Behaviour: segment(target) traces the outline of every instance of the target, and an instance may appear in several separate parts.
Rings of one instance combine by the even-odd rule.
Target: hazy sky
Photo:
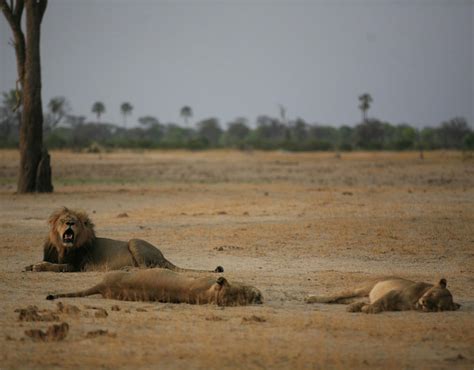
[[[368,116],[396,123],[407,122],[419,126],[434,125],[456,116],[464,116],[473,124],[474,70],[474,2],[470,0],[393,0],[272,1],[268,0],[172,1],[50,0],[43,23],[42,34],[43,97],[44,104],[53,96],[64,95],[70,100],[74,113],[94,118],[90,111],[94,101],[104,101],[107,111],[102,121],[121,123],[119,105],[128,100],[134,107],[130,123],[145,115],[153,115],[163,122],[182,122],[178,112],[183,105],[190,105],[195,113],[192,122],[209,117],[216,117],[224,124],[237,117],[247,117],[252,123],[259,114],[278,116],[278,104],[284,104],[290,119],[300,117],[311,123],[354,125],[360,120],[357,97],[365,91],[373,95],[374,102]],[[5,19],[0,15],[0,92],[13,88],[16,75],[14,50],[8,44],[11,34]]]

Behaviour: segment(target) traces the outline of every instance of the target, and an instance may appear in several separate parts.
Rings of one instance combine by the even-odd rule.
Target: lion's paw
[[[50,264],[47,262],[41,262],[39,263],[38,263],[31,265],[25,267],[25,271],[31,271],[38,272],[47,271],[47,266]]]

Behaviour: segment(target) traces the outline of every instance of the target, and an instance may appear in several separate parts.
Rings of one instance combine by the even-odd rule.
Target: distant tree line
[[[122,126],[100,121],[105,111],[105,104],[96,101],[91,109],[98,120],[94,122],[86,121],[85,117],[70,114],[70,105],[64,97],[51,98],[44,116],[44,138],[46,146],[51,149],[60,148],[99,150],[109,148],[147,148],[176,149],[180,148],[196,150],[215,148],[257,149],[268,150],[282,149],[291,151],[410,150],[455,149],[474,149],[474,134],[465,118],[457,117],[441,123],[436,127],[427,127],[419,129],[405,123],[396,125],[365,116],[372,97],[362,95],[360,108],[363,114],[363,122],[353,127],[344,125],[339,127],[317,124],[310,124],[301,119],[287,120],[285,108],[280,106],[280,117],[259,116],[252,125],[246,118],[239,118],[227,123],[225,129],[216,117],[198,121],[192,129],[188,123],[193,114],[191,107],[185,105],[179,112],[184,121],[184,126],[174,123],[162,123],[154,116],[142,116],[138,118],[139,126],[126,128],[127,118],[133,112],[133,106],[127,102],[121,104],[120,109],[124,122]],[[15,91],[3,92],[0,107],[0,148],[17,147],[19,140],[19,123],[21,119],[21,111],[12,112],[12,107],[16,105]]]

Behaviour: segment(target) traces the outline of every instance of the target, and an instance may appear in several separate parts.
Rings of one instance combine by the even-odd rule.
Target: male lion
[[[198,270],[179,268],[166,259],[158,248],[143,240],[133,238],[127,242],[110,239],[96,237],[94,230],[94,225],[86,213],[71,210],[64,207],[52,213],[48,220],[50,228],[49,236],[44,244],[44,253],[43,262],[28,266],[24,269],[31,271],[48,271],[61,272],[107,270],[115,270],[127,267],[161,267],[176,271],[203,271]],[[205,272],[223,272],[223,267],[219,266],[214,270]]]
[[[304,300],[308,303],[346,303],[353,298],[362,297],[369,297],[369,303],[363,302],[355,302],[348,306],[347,311],[353,312],[378,313],[384,311],[420,310],[425,312],[436,311],[451,311],[458,310],[461,306],[453,301],[452,293],[446,288],[447,284],[446,278],[441,279],[437,285],[422,282],[418,282],[396,277],[391,277],[373,280],[358,287],[335,295],[326,297],[313,296],[309,296]]]
[[[157,268],[143,270],[138,270],[131,272],[120,271],[108,273],[104,278],[102,282],[89,289],[72,293],[49,295],[45,298],[51,300],[63,297],[82,297],[99,294],[106,298],[130,301],[154,301],[174,303],[205,304],[213,303],[222,306],[231,306],[262,303],[262,294],[257,288],[239,283],[229,283],[224,277],[214,278],[191,278],[169,270]]]

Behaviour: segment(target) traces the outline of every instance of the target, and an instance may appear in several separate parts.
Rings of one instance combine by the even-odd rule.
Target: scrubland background
[[[416,152],[399,152],[309,153],[242,151],[118,151],[106,153],[51,152],[55,192],[51,194],[20,195],[14,194],[19,158],[17,151],[1,150],[0,159],[0,369],[89,368],[261,369],[306,368],[473,369],[474,361],[474,160],[458,151],[426,152],[423,161]],[[24,266],[42,260],[41,244],[47,233],[46,218],[59,206],[86,210],[96,224],[97,235],[118,239],[143,238],[157,246],[171,262],[183,267],[210,269],[223,264],[227,279],[249,282],[262,290],[266,302],[260,306],[230,308],[105,300],[99,296],[61,300],[69,309],[58,310],[57,303],[44,300],[48,293],[87,288],[102,279],[103,272],[73,273],[42,273],[22,272]],[[373,315],[346,313],[344,305],[307,305],[303,300],[307,294],[327,294],[379,275],[399,275],[411,279],[435,282],[445,276],[456,301],[462,304],[461,311],[437,313],[396,312]],[[69,324],[69,332],[63,340],[46,342],[32,340],[24,331],[46,328],[64,322]],[[21,321],[16,311],[31,305],[57,316],[55,321]]]

